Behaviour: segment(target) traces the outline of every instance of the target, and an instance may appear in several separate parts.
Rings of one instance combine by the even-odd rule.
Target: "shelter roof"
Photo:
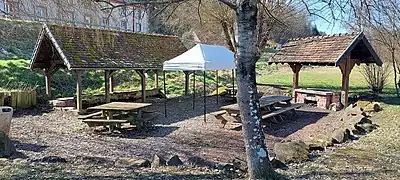
[[[357,60],[357,63],[375,63],[380,66],[382,63],[380,59],[363,33],[361,31],[360,33],[332,35],[328,36],[317,36],[290,40],[281,46],[280,51],[275,54],[269,61],[269,63],[296,63],[301,64],[324,65],[333,65],[337,66],[345,59],[343,58],[350,54],[350,58]]]
[[[154,69],[162,69],[163,62],[181,54],[187,50],[183,45],[177,36],[173,36],[150,34],[128,32],[104,29],[98,29],[79,27],[75,27],[55,25],[48,25],[44,24],[34,51],[30,66],[31,69],[41,69],[50,68],[56,66],[61,66],[66,67],[70,70],[85,69]]]

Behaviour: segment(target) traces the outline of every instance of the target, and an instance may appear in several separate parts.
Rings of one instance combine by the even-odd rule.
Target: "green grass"
[[[300,72],[299,77],[299,88],[316,88],[337,90],[341,89],[342,76],[339,67],[325,67],[305,68],[303,67]],[[282,68],[281,69],[269,74],[264,74],[257,77],[257,82],[260,83],[282,85],[286,87],[292,87],[293,74],[290,68]],[[350,75],[350,91],[357,91],[368,90],[369,88],[363,76],[360,72],[360,67],[355,67],[352,71]],[[393,83],[391,78],[389,78],[389,82],[387,86],[384,91],[392,93],[395,92]]]

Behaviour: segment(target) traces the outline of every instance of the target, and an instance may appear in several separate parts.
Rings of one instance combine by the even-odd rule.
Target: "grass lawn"
[[[300,72],[299,79],[299,86],[302,88],[317,88],[337,90],[341,90],[341,78],[342,76],[339,67],[327,67],[305,68],[303,67]],[[293,74],[290,68],[285,66],[279,70],[269,74],[264,74],[257,77],[257,82],[260,83],[273,84],[282,85],[286,87],[292,87]],[[350,91],[368,90],[368,86],[363,76],[360,71],[361,68],[356,66],[352,71],[350,75]],[[391,77],[389,83],[385,91],[388,92],[394,92],[394,86]]]

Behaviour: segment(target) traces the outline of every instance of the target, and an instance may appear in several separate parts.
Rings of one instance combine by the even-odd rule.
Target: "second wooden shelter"
[[[280,51],[269,60],[269,64],[275,63],[280,64],[288,63],[293,71],[293,90],[298,89],[299,73],[301,68],[305,65],[331,66],[335,66],[340,68],[342,76],[342,91],[341,103],[346,106],[348,105],[349,77],[352,70],[355,64],[360,65],[361,63],[382,65],[382,62],[376,53],[364,34],[361,31],[360,33],[332,35],[330,36],[318,36],[296,39],[290,40],[281,46]]]

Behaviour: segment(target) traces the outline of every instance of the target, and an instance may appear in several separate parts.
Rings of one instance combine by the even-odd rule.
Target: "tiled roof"
[[[145,69],[162,69],[163,62],[173,58],[181,54],[187,50],[177,36],[172,36],[148,34],[127,32],[111,30],[53,25],[44,25],[42,33],[45,35],[39,41],[31,63],[36,63],[35,57],[50,58],[54,54],[42,55],[38,56],[35,54],[47,51],[39,49],[47,47],[41,41],[50,40],[53,48],[58,49],[52,53],[58,52],[57,57],[61,58],[69,69],[117,69],[122,68]],[[33,64],[30,68],[39,68]],[[44,61],[40,59],[36,61]],[[40,46],[42,43],[43,47]]]
[[[362,32],[357,34],[353,33],[354,34],[348,34],[325,36],[318,36],[296,39],[290,40],[286,43],[281,46],[280,51],[273,56],[269,61],[269,63],[289,63],[312,64],[338,65],[339,61],[343,59],[347,55],[351,53],[352,58],[357,57],[361,62],[368,63],[374,63],[381,64],[380,60],[366,38]],[[355,54],[360,52],[360,55]]]

